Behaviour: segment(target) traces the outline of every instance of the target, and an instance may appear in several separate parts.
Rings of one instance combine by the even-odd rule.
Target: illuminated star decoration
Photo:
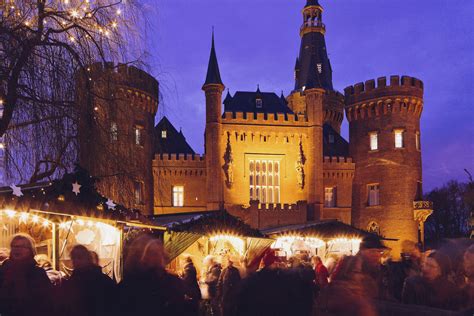
[[[14,184],[13,183],[10,187],[13,191],[13,195],[18,196],[16,197],[20,197],[24,195],[23,194],[20,187],[19,187]]]
[[[110,199],[109,198],[105,204],[107,205],[108,209],[110,209],[115,210],[116,204]]]
[[[81,185],[76,181],[76,182],[72,184],[72,192],[77,196],[80,192]]]

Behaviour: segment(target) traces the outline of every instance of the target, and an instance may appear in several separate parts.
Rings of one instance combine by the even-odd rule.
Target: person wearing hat
[[[457,288],[448,278],[451,271],[451,263],[449,257],[439,251],[434,251],[428,255],[422,267],[422,275],[407,278],[404,285],[402,295],[402,302],[408,304],[422,305],[441,309],[452,310],[456,310],[459,306],[459,294]]]

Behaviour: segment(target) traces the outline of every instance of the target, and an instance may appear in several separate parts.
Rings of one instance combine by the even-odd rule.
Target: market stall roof
[[[0,188],[0,209],[11,209],[16,211],[25,212],[32,210],[58,215],[71,215],[89,217],[120,221],[132,221],[147,222],[146,217],[142,216],[137,210],[131,210],[121,205],[117,204],[98,193],[95,184],[97,179],[89,175],[87,171],[77,165],[75,172],[71,173],[65,174],[63,178],[44,183],[21,185]]]
[[[163,225],[169,227],[171,231],[180,232],[188,232],[203,235],[207,235],[221,233],[238,235],[248,237],[265,238],[260,231],[252,228],[240,219],[223,210],[218,211],[212,211],[195,213],[181,214],[174,214],[170,216],[156,217],[152,220],[158,225]]]
[[[157,225],[166,227],[170,227],[176,224],[189,222],[189,221],[197,219],[204,215],[218,211],[200,211],[198,212],[194,212],[176,213],[160,215],[155,215],[150,218],[153,223]]]
[[[269,236],[281,235],[300,234],[307,236],[313,236],[325,240],[342,237],[357,237],[362,238],[370,234],[370,233],[339,221],[335,220],[327,220],[323,221],[301,224],[292,225],[269,228],[261,231],[266,235]]]

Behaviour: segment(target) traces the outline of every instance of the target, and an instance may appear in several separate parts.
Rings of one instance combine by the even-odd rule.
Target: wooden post
[[[59,252],[59,229],[58,224],[57,224],[53,222],[52,225],[52,261],[53,269],[57,271],[60,271],[59,260],[60,253]]]

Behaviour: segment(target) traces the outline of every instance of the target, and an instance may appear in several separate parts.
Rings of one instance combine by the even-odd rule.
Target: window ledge
[[[367,152],[371,153],[374,153],[379,152],[379,149],[374,149],[376,150],[370,150]]]

